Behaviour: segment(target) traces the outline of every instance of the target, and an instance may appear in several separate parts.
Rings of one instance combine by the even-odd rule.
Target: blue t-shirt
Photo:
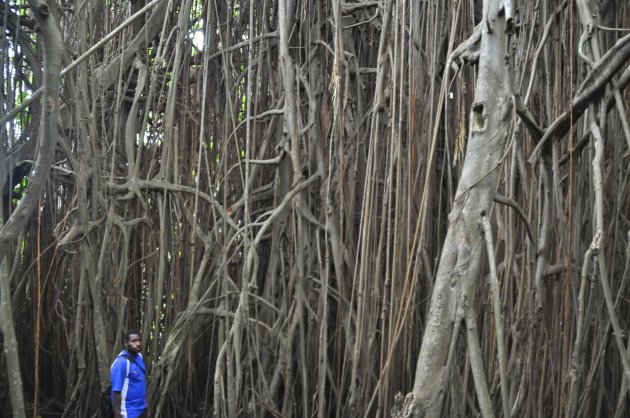
[[[121,416],[124,418],[137,418],[147,409],[146,396],[145,368],[141,353],[133,357],[124,349],[114,361],[111,367],[111,392],[112,406],[114,402],[113,392],[121,392]]]

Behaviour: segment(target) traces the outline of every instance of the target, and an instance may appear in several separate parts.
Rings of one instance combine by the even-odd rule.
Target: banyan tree
[[[152,417],[625,417],[630,409],[630,5],[627,0],[235,0],[0,1],[0,119],[0,336],[0,416],[99,417],[99,399],[110,383],[109,370],[126,329],[142,331]]]

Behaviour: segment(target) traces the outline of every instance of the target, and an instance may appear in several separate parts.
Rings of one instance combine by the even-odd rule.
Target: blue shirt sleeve
[[[115,392],[121,392],[123,388],[124,383],[127,373],[127,362],[124,358],[118,357],[112,366],[110,375],[111,379],[112,391]]]

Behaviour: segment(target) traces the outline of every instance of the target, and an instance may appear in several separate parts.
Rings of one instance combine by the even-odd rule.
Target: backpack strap
[[[146,374],[145,369],[131,357],[126,354],[123,354],[123,357],[127,359],[127,360],[132,362],[141,370],[143,374]]]

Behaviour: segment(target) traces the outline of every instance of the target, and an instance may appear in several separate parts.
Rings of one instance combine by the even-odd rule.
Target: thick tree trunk
[[[51,167],[58,138],[59,108],[59,93],[62,51],[62,39],[49,6],[45,0],[31,0],[29,4],[33,12],[44,51],[44,90],[42,119],[40,125],[40,136],[39,151],[26,192],[15,210],[0,231],[0,278],[1,284],[0,321],[2,329],[10,388],[12,412],[14,417],[25,417],[25,410],[16,336],[15,335],[11,295],[11,286],[8,265],[9,250],[30,216],[37,207],[37,203],[41,195]]]
[[[505,21],[502,3],[497,0],[486,0],[483,7],[484,11],[478,76],[474,102],[470,116],[469,137],[462,175],[448,220],[449,226],[441,256],[432,297],[430,310],[417,364],[414,387],[410,397],[413,407],[413,415],[419,417],[437,417],[441,415],[441,410],[459,331],[459,322],[465,319],[468,332],[476,332],[475,318],[465,314],[473,303],[485,251],[483,237],[479,225],[482,215],[491,213],[511,123],[512,100],[509,87],[509,73],[506,62],[506,44]],[[478,358],[471,355],[471,367],[483,374],[484,364],[477,364]],[[480,373],[473,373],[478,394],[486,383],[478,381]],[[473,352],[474,347],[469,347],[469,351]]]

